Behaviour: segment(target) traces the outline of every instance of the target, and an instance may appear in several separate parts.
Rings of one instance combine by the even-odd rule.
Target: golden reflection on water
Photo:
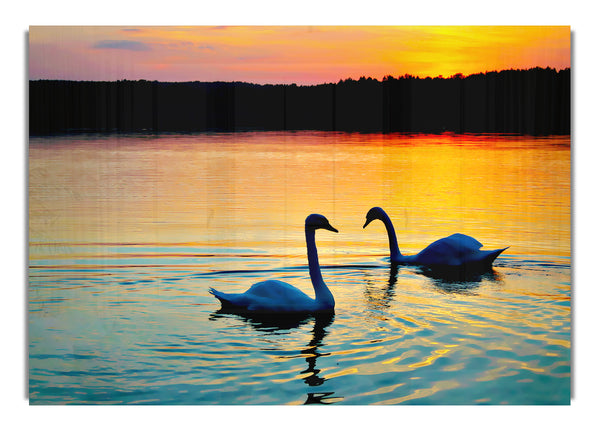
[[[405,402],[411,400],[428,397],[440,391],[447,390],[459,387],[461,385],[455,381],[442,381],[436,383],[433,387],[429,388],[423,388],[417,389],[410,394],[402,397],[387,399],[383,401],[374,403],[374,404],[389,405],[400,404]]]
[[[212,245],[271,244],[278,249],[302,245],[302,227],[305,216],[312,212],[324,213],[341,232],[334,238],[323,238],[320,242],[341,250],[366,246],[385,253],[386,245],[383,227],[376,224],[363,231],[362,225],[366,211],[372,206],[383,205],[395,223],[402,250],[417,251],[439,237],[460,231],[476,237],[487,247],[511,246],[510,254],[545,254],[567,257],[570,253],[570,155],[568,138],[530,138],[497,136],[433,135],[413,136],[391,135],[326,134],[309,132],[293,134],[264,133],[260,134],[169,136],[147,138],[100,138],[56,140],[32,139],[29,154],[29,190],[30,236],[31,242],[152,243],[177,243],[204,242]]]

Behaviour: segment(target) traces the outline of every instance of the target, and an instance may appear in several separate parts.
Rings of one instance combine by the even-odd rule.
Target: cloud
[[[152,50],[150,46],[144,43],[136,41],[122,40],[103,40],[94,44],[93,47],[95,49],[118,49],[134,51],[147,51]]]

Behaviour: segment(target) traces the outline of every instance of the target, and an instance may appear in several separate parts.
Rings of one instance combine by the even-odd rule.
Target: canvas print
[[[30,404],[337,405],[566,405],[571,400],[571,99],[570,28],[565,26],[191,26],[33,26],[29,28],[28,269],[28,379]]]

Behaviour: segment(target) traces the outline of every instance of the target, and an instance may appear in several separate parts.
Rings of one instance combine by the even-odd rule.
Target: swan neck
[[[387,231],[389,243],[390,252],[390,256],[392,261],[396,260],[396,261],[400,260],[402,256],[399,250],[397,239],[394,227],[392,222],[388,215],[384,214],[381,219],[383,222]]]
[[[318,256],[315,239],[315,230],[311,229],[305,229],[306,240],[309,272],[312,284],[315,291],[315,297],[316,301],[333,306],[334,303],[333,296],[323,280],[319,264]]]

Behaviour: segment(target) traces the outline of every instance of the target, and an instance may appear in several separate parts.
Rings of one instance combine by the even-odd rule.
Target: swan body
[[[310,278],[315,292],[315,299],[312,298],[290,284],[277,280],[262,281],[251,286],[246,292],[237,294],[224,293],[212,288],[208,290],[222,303],[222,308],[250,312],[291,313],[311,313],[325,311],[333,311],[335,304],[333,296],[323,280],[319,266],[317,250],[315,240],[315,230],[322,229],[338,232],[328,221],[324,216],[317,214],[311,214],[305,220],[305,231]]]
[[[377,219],[383,222],[387,230],[390,249],[390,258],[392,263],[424,266],[436,269],[446,269],[461,268],[469,270],[490,270],[493,262],[499,254],[508,248],[489,250],[480,250],[482,244],[474,238],[463,234],[457,233],[433,242],[416,255],[405,256],[400,253],[393,225],[389,217],[381,207],[374,207],[368,211],[363,229],[372,221]]]

